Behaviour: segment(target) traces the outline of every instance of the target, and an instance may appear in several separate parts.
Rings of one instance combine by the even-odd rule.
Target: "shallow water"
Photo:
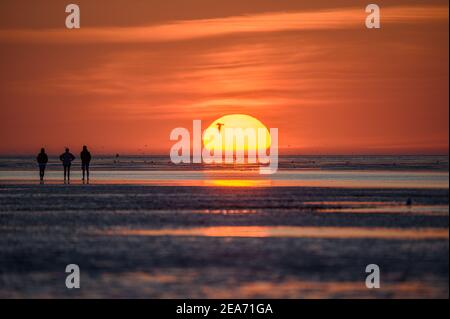
[[[206,171],[146,171],[137,170],[133,171],[92,171],[90,184],[134,184],[168,186],[210,186],[243,187],[275,187],[284,186],[319,187],[376,188],[449,188],[449,172],[415,171],[362,171],[348,170],[344,171],[314,170],[279,171],[272,175],[260,175],[254,171],[236,171],[224,170],[216,171],[212,170]],[[0,171],[0,183],[15,183],[19,181],[23,183],[36,183],[36,171]],[[45,184],[62,184],[61,172],[54,171],[47,171]],[[79,172],[73,171],[71,184],[81,184]]]
[[[82,184],[78,165],[73,165],[71,184],[63,184],[60,164],[52,157],[44,184],[39,184],[32,157],[0,158],[0,297],[7,298],[259,298],[448,298],[449,214],[448,157],[357,157],[282,157],[279,170],[275,175],[261,176],[253,166],[236,166],[231,171],[229,166],[176,166],[167,162],[167,157],[121,157],[119,161],[111,157],[94,158],[90,184]],[[82,276],[81,289],[74,291],[65,289],[65,266],[72,263],[79,264]],[[365,267],[371,263],[379,264],[382,274],[382,289],[365,288]]]
[[[370,205],[353,205],[355,206],[341,205],[345,208],[328,208],[318,209],[317,212],[324,213],[349,213],[372,214],[376,213],[389,214],[417,214],[424,215],[445,216],[449,216],[449,206],[443,205],[405,205],[395,204],[375,205],[368,203]]]
[[[410,240],[439,239],[449,239],[448,229],[430,228],[408,229],[385,228],[341,227],[305,227],[273,226],[216,226],[214,227],[209,227],[174,229],[115,229],[104,232],[101,234],[112,236],[174,236],[197,237],[230,237],[253,238],[336,238],[370,238],[387,239]]]
[[[406,155],[400,156],[384,155],[340,155],[336,156],[328,155],[317,156],[309,155],[279,155],[279,168],[282,170],[319,170],[354,170],[425,171],[449,171],[449,162],[448,155],[438,155],[418,156]],[[172,171],[177,170],[199,170],[203,171],[216,170],[243,170],[248,171],[257,169],[257,165],[241,164],[230,165],[228,164],[216,165],[194,164],[173,164],[168,156],[162,155],[158,156],[152,155],[127,155],[118,157],[98,154],[93,153],[94,156],[91,165],[94,170],[121,170],[125,171],[142,170],[146,171],[151,170],[163,171],[166,170]],[[6,157],[0,157],[0,170],[36,170],[35,156],[12,156]],[[61,164],[58,157],[54,154],[49,154],[49,161],[48,168],[51,170],[61,170]],[[81,165],[78,159],[74,159],[73,168],[79,169]]]

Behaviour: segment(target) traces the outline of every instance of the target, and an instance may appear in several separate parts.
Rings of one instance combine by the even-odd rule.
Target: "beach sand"
[[[448,228],[448,188],[413,188],[267,187],[199,186],[165,186],[105,183],[97,182],[90,185],[49,183],[45,185],[20,181],[0,183],[0,297],[5,298],[102,298],[106,297],[117,298],[448,298],[448,263],[449,251]],[[78,264],[81,271],[81,288],[69,290],[65,286],[66,264]],[[367,289],[365,285],[367,264],[378,264],[381,271],[381,289]],[[411,206],[404,205],[409,198],[413,201]]]

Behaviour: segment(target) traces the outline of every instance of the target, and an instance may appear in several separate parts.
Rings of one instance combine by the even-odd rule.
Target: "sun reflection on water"
[[[206,237],[231,237],[254,238],[362,238],[385,239],[410,240],[437,239],[449,239],[448,228],[429,228],[413,229],[370,227],[334,227],[292,226],[213,226],[211,227],[183,228],[151,229],[115,229],[104,232],[103,234],[114,236],[183,236]]]
[[[217,179],[213,180],[205,180],[204,183],[205,186],[212,186],[233,187],[267,187],[272,185],[272,182],[269,180],[252,180],[234,179],[230,180],[224,179]]]

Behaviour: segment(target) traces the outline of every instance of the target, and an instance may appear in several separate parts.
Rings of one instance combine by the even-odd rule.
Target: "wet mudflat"
[[[448,298],[448,189],[377,189],[290,187],[191,187],[130,185],[40,185],[9,183],[0,186],[0,296],[8,298],[19,297],[45,297],[79,298],[88,297],[141,298],[346,298],[350,297],[365,298]],[[81,270],[81,290],[68,290],[65,286],[65,265],[77,263]],[[365,287],[365,266],[374,263],[381,267],[381,289],[370,290]],[[409,198],[413,201],[411,206],[404,205]]]

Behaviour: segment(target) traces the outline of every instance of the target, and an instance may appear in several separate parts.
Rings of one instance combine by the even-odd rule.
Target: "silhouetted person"
[[[91,159],[91,155],[87,148],[87,146],[83,146],[83,149],[81,153],[80,152],[80,157],[82,164],[82,175],[83,175],[82,179],[84,182],[85,178],[85,172],[86,174],[87,179],[89,182],[89,166]]]
[[[38,163],[39,167],[39,169],[40,181],[43,182],[44,178],[45,171],[46,165],[48,162],[48,157],[46,153],[44,148],[41,148],[41,150],[36,159]]]
[[[64,181],[66,181],[66,176],[68,181],[70,182],[70,169],[71,163],[75,158],[75,156],[71,153],[69,152],[69,148],[66,148],[64,153],[60,155],[60,161],[62,162],[64,169]]]

